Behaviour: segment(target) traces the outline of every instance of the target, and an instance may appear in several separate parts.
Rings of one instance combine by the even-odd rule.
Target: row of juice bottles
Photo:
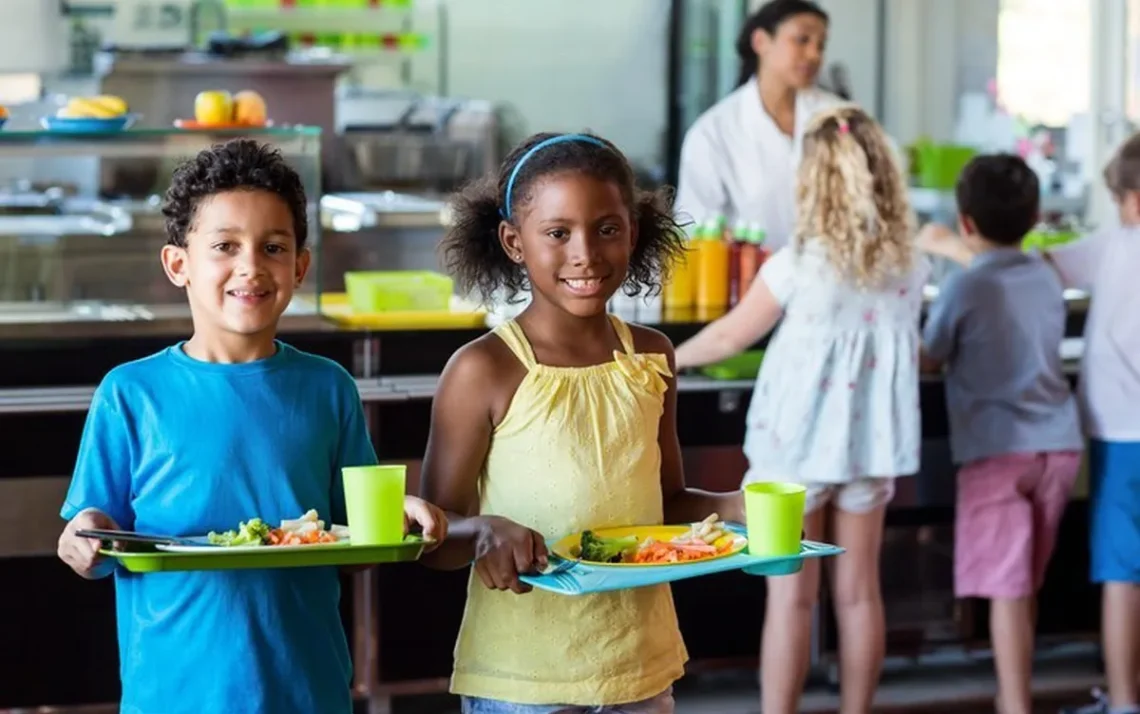
[[[746,294],[763,263],[771,253],[763,246],[767,234],[758,224],[739,222],[730,230],[724,217],[715,217],[697,225],[688,242],[684,256],[674,264],[664,289],[664,305],[666,309],[706,308],[711,309],[732,307]]]

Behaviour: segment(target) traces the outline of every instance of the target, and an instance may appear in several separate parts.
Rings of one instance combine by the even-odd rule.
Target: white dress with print
[[[744,450],[750,465],[745,482],[778,480],[809,484],[843,484],[862,477],[894,477],[914,474],[918,470],[921,438],[918,362],[922,289],[930,270],[926,260],[917,254],[910,274],[892,279],[878,289],[862,290],[841,279],[828,261],[823,246],[810,241],[801,248],[790,246],[778,250],[762,267],[761,277],[785,310],[782,322],[766,351],[748,415]]]

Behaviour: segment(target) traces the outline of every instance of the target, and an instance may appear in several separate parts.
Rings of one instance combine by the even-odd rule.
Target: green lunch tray
[[[304,567],[365,565],[416,561],[421,555],[428,542],[418,537],[409,537],[404,543],[393,545],[311,545],[288,548],[265,546],[256,550],[240,550],[230,551],[224,547],[196,552],[165,552],[154,549],[135,551],[99,550],[103,555],[117,559],[124,568],[132,573],[249,569],[270,569]]]
[[[759,372],[764,356],[764,350],[753,350],[739,354],[717,363],[700,368],[701,373],[712,379],[729,381],[738,380],[755,379]]]

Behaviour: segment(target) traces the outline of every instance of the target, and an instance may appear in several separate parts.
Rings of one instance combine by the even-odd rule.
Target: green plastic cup
[[[353,545],[388,545],[401,543],[404,539],[404,501],[406,485],[406,466],[402,465],[346,467],[342,469],[345,499],[350,540]]]
[[[748,550],[750,555],[765,557],[779,557],[799,554],[803,527],[806,488],[798,484],[774,482],[763,482],[746,485],[744,491],[747,526]]]

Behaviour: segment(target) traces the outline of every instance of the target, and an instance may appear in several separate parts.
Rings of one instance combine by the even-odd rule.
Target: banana
[[[64,118],[114,118],[119,117],[127,113],[128,107],[126,103],[122,98],[111,95],[103,95],[92,97],[72,97],[65,106],[57,112],[57,116]]]
[[[125,100],[120,97],[113,95],[99,95],[90,99],[113,112],[118,116],[127,113],[129,108]]]

